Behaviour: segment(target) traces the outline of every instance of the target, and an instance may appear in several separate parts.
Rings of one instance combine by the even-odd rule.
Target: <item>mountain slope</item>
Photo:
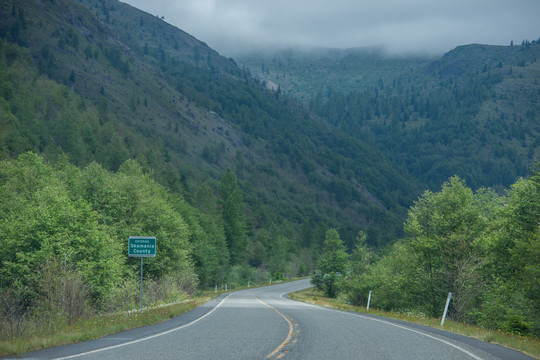
[[[111,170],[117,169],[127,158],[134,158],[148,169],[152,169],[157,180],[196,203],[191,194],[205,181],[216,188],[218,180],[228,167],[235,172],[246,195],[248,214],[254,230],[277,224],[292,224],[288,235],[301,246],[309,246],[322,240],[313,236],[317,227],[337,226],[351,247],[358,230],[368,231],[370,244],[382,245],[396,238],[407,207],[419,192],[418,183],[371,146],[332,127],[297,103],[266,89],[229,59],[223,58],[203,43],[157,18],[117,1],[108,0],[75,2],[66,0],[47,2],[28,0],[2,3],[0,15],[4,20],[0,28],[5,61],[2,67],[6,86],[14,88],[3,116],[17,119],[5,127],[19,135],[16,141],[5,141],[1,144],[3,157],[11,157],[27,150],[39,151],[50,158],[64,151],[77,166],[97,160]],[[47,90],[45,77],[60,84]],[[30,79],[24,76],[31,67],[35,73]],[[10,59],[10,52],[17,53],[16,59]]]
[[[407,56],[393,57],[387,56],[382,50],[374,48],[329,49],[322,48],[310,48],[306,49],[288,49],[271,52],[247,52],[238,56],[237,60],[240,65],[249,69],[253,76],[267,83],[272,84],[282,92],[297,99],[307,105],[318,93],[322,93],[324,97],[329,96],[332,92],[345,93],[361,88],[365,88],[391,82],[396,77],[404,73],[412,72],[429,64],[434,59],[417,56]]]
[[[255,72],[261,77],[272,81],[284,91],[310,103],[310,108],[334,126],[376,146],[398,165],[404,167],[421,182],[434,189],[451,176],[456,174],[467,180],[473,187],[490,186],[501,189],[508,187],[520,176],[526,176],[540,154],[539,139],[540,45],[537,41],[525,41],[519,46],[466,45],[456,48],[439,59],[392,57],[370,50],[330,51],[309,56],[305,53],[292,51],[274,54],[252,54],[239,60]],[[316,80],[307,74],[312,70],[319,75]]]

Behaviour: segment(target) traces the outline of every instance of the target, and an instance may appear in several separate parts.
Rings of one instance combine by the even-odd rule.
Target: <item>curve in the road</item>
[[[288,323],[289,327],[289,331],[287,336],[283,342],[279,345],[269,354],[265,357],[269,358],[273,357],[283,349],[283,347],[289,344],[294,334],[294,329],[293,325],[289,319],[287,317],[274,307],[265,303],[265,302],[257,298],[257,301],[269,308],[273,310],[277,313]]]
[[[229,294],[224,298],[213,308],[205,314],[198,318],[192,321],[174,328],[168,330],[144,337],[130,341],[118,344],[100,348],[76,354],[55,358],[55,360],[63,360],[77,358],[104,351],[115,349],[120,347],[127,346],[152,339],[157,337],[166,335],[171,333],[185,328],[194,324],[208,316],[218,309],[231,294]]]
[[[513,350],[440,330],[380,317],[336,310],[290,300],[285,294],[312,286],[308,279],[261,288],[243,290],[223,295],[192,311],[164,323],[145,328],[128,331],[93,341],[34,352],[26,354],[27,358],[103,360],[110,359],[264,359],[371,359],[404,359],[493,360],[497,359],[528,360],[532,358]]]

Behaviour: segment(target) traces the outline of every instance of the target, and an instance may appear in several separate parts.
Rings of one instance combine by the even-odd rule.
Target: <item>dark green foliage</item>
[[[453,319],[514,333],[539,336],[539,304],[540,239],[539,235],[540,205],[539,173],[535,171],[529,179],[519,179],[504,198],[484,188],[474,192],[457,177],[450,178],[438,193],[426,192],[410,210],[405,226],[407,238],[395,244],[388,254],[375,263],[367,266],[364,257],[357,252],[351,267],[361,268],[362,276],[357,276],[358,271],[353,271],[346,281],[346,292],[352,302],[363,304],[369,291],[373,291],[372,305],[386,310],[419,312],[436,317],[441,317],[447,292],[453,292],[449,315]]]
[[[248,253],[248,264],[254,267],[259,267],[265,263],[267,259],[267,252],[265,246],[260,241],[256,241],[249,244]]]
[[[490,248],[489,269],[496,283],[487,293],[480,319],[481,323],[490,326],[496,326],[508,331],[540,334],[540,276],[540,228],[539,224],[540,214],[540,173],[535,170],[528,180],[521,179],[512,186],[509,192],[505,206],[499,209],[500,220],[496,225]]]
[[[417,257],[417,264],[424,275],[421,279],[425,292],[417,295],[425,299],[426,308],[431,316],[436,316],[444,306],[445,296],[445,289],[453,293],[453,317],[459,320],[465,320],[482,288],[481,276],[477,273],[483,262],[481,238],[488,227],[497,204],[490,201],[497,201],[497,197],[489,192],[479,192],[475,194],[456,176],[443,185],[441,192],[434,194],[427,191],[409,212],[405,228],[408,239],[406,244]]]
[[[129,64],[126,59],[125,61],[119,48],[109,48],[105,50],[105,55],[110,61],[112,65],[126,75],[129,71]]]
[[[348,262],[348,256],[343,243],[339,236],[338,232],[334,229],[330,229],[326,233],[324,244],[321,255],[318,261],[317,266],[311,281],[320,291],[324,292],[326,296],[333,298],[337,297],[342,286],[343,279],[346,274]]]
[[[206,145],[205,146],[202,153],[202,157],[210,163],[215,164],[219,163],[220,160],[225,152],[225,144],[222,142],[218,144],[214,144]]]
[[[201,285],[205,286],[210,286],[224,282],[230,260],[229,251],[227,246],[223,224],[217,205],[217,200],[213,193],[211,188],[206,184],[204,184],[197,190],[195,202],[198,206],[200,213],[197,217],[193,210],[189,211],[189,216],[184,214],[191,208],[184,203],[182,214],[190,224],[192,228],[192,242],[193,247],[192,254],[194,262]]]
[[[159,240],[159,250],[162,257],[149,259],[147,263],[145,273],[150,277],[158,278],[172,274],[179,276],[183,273],[191,271],[190,256],[191,246],[189,242],[190,229],[179,212],[173,207],[165,189],[143,172],[139,164],[132,160],[127,160],[120,168],[116,174],[112,176],[95,163],[91,164],[83,171],[80,187],[80,191],[91,200],[92,207],[101,214],[101,222],[113,230],[116,238],[123,242],[130,236],[156,236]],[[131,258],[131,263],[136,267],[137,261]]]
[[[235,176],[229,168],[223,176],[219,190],[221,198],[220,204],[224,227],[225,237],[231,258],[231,264],[238,264],[246,261],[248,240],[247,235],[247,226],[244,211],[244,203],[242,191],[239,187]]]
[[[83,294],[88,294],[94,308],[107,309],[119,307],[117,295],[138,276],[139,260],[127,257],[127,240],[129,236],[156,236],[158,245],[157,257],[145,260],[145,277],[154,281],[172,281],[176,286],[165,293],[172,291],[176,288],[194,290],[199,273],[204,285],[213,283],[228,264],[228,255],[219,218],[214,214],[203,214],[189,205],[177,194],[173,195],[155,181],[133,160],[125,161],[116,173],[110,172],[93,162],[82,170],[62,159],[52,165],[33,153],[25,153],[15,160],[3,161],[0,168],[0,249],[5,255],[0,266],[0,288],[4,291],[27,291],[29,300],[25,306],[38,307],[43,306],[62,307],[67,293],[58,298],[43,282],[64,281],[83,297],[72,299],[87,310]],[[66,316],[81,316],[78,309],[64,309]],[[131,299],[125,299],[124,307],[132,305]]]
[[[366,243],[366,234],[361,230],[356,237],[356,247],[353,251],[350,258],[350,267],[347,281],[345,282],[344,289],[351,303],[358,306],[365,305],[367,302],[368,296],[370,289],[367,289],[365,279],[371,266],[375,259],[375,255],[368,247]]]
[[[74,265],[86,283],[95,302],[100,303],[121,279],[125,258],[122,254],[122,246],[107,229],[100,225],[99,217],[88,202],[76,194],[78,189],[71,187],[70,182],[77,181],[78,171],[66,163],[62,169],[55,169],[36,155],[30,153],[22,155],[17,161],[2,162],[0,211],[2,215],[2,231],[0,243],[5,256],[0,268],[0,282],[3,287],[29,287],[38,292],[41,285],[38,268],[48,260],[57,258],[66,263]]]

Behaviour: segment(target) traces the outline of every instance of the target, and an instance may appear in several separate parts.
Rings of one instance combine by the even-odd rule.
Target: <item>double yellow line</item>
[[[284,346],[289,344],[291,339],[294,334],[293,324],[291,322],[286,316],[274,307],[257,298],[257,302],[258,301],[265,306],[273,310],[286,320],[289,326],[289,330],[288,335],[284,341],[269,354],[265,357],[267,358],[271,358],[281,351]],[[278,359],[285,355],[285,353],[283,353],[276,357]]]

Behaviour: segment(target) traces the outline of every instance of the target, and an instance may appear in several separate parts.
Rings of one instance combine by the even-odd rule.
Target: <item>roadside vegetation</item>
[[[35,153],[26,153],[15,159],[0,162],[0,249],[3,255],[0,265],[0,344],[24,343],[34,338],[53,337],[62,332],[71,332],[82,320],[99,319],[139,308],[140,259],[127,257],[127,239],[133,235],[157,236],[157,256],[144,261],[143,306],[191,301],[204,289],[225,286],[229,289],[308,274],[310,270],[299,257],[290,252],[286,238],[271,242],[279,232],[264,235],[260,232],[254,239],[248,235],[241,191],[232,172],[226,172],[219,187],[222,192],[216,195],[204,185],[195,193],[200,209],[191,205],[178,194],[171,193],[160,185],[133,160],[126,161],[117,172],[106,171],[97,162],[80,169],[63,158],[51,164]],[[42,346],[53,344],[47,339]]]
[[[130,302],[131,310],[99,314],[95,313],[86,313],[70,321],[59,312],[53,324],[46,325],[41,317],[27,318],[21,322],[21,332],[12,336],[0,338],[0,356],[18,356],[28,352],[39,350],[51,347],[64,345],[91,340],[133,329],[153,325],[173,318],[188,312],[193,309],[228,291],[266,286],[273,281],[266,281],[262,282],[254,282],[250,281],[246,284],[240,285],[234,283],[224,284],[218,289],[203,291],[198,291],[185,299],[167,303],[158,300],[143,307],[142,311],[134,304]],[[151,293],[156,290],[152,281],[147,281],[143,290],[143,296],[145,300],[157,296]],[[301,279],[292,277],[292,279],[274,282],[276,284]]]
[[[448,317],[454,321],[500,332],[532,337],[537,340],[540,335],[540,172],[534,171],[529,179],[519,179],[503,197],[488,189],[471,190],[459,177],[453,177],[443,184],[439,192],[426,191],[410,209],[404,225],[405,237],[389,248],[385,254],[377,255],[365,245],[365,234],[359,233],[356,247],[349,255],[337,231],[332,229],[327,231],[323,249],[311,282],[328,298],[342,297],[348,304],[366,307],[371,290],[371,305],[379,310],[410,314],[430,318],[441,318],[448,294],[452,293]]]
[[[155,324],[169,319],[187,312],[211,299],[209,295],[201,295],[188,300],[165,305],[146,308],[141,313],[137,310],[79,318],[70,324],[68,321],[56,322],[54,327],[46,327],[40,320],[24,324],[25,328],[23,335],[0,339],[0,356],[19,355],[29,352],[46,348],[91,340],[123,331]]]

